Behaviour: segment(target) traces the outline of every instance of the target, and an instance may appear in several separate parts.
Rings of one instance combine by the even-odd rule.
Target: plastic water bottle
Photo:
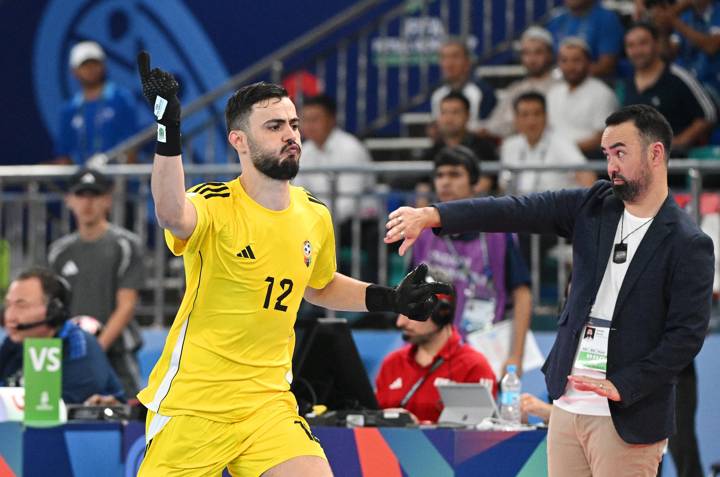
[[[507,365],[507,372],[501,381],[501,401],[500,416],[503,421],[510,425],[520,425],[521,419],[520,401],[521,385],[521,381],[517,374],[515,365]]]

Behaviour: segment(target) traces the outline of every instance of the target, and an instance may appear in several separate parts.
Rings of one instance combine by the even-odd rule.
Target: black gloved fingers
[[[141,50],[137,57],[138,68],[141,79],[144,81],[146,77],[150,75],[150,56],[148,52],[144,50]]]
[[[442,282],[434,282],[426,284],[424,289],[427,290],[434,295],[440,294],[447,295],[454,295],[454,289],[452,285],[448,283]]]
[[[429,296],[433,297],[437,294],[444,294],[448,295],[453,293],[452,286],[446,283],[438,282],[431,283],[426,283],[413,286],[412,288],[405,291],[405,296],[408,302],[415,302],[424,301]]]
[[[426,263],[422,263],[419,265],[405,276],[398,286],[398,289],[411,284],[415,284],[424,283],[428,270]]]
[[[438,299],[433,295],[423,301],[414,303],[408,306],[406,316],[410,319],[416,321],[426,321],[430,317],[438,302]]]

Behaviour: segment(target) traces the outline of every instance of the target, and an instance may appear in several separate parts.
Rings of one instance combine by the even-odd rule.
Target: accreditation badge
[[[578,353],[574,367],[581,369],[606,372],[607,368],[607,357],[609,337],[611,321],[594,317],[590,317],[582,332]]]
[[[496,301],[494,298],[482,299],[473,298],[466,301],[464,306],[462,318],[462,324],[464,329],[467,333],[479,330],[484,330],[492,326],[495,317]]]

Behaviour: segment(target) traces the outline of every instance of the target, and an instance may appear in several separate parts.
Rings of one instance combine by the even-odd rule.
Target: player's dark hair
[[[513,102],[513,108],[515,112],[517,112],[519,104],[523,102],[531,102],[535,101],[542,105],[543,111],[546,111],[546,101],[544,95],[536,91],[529,91],[519,95]]]
[[[280,99],[284,97],[288,97],[288,92],[281,86],[273,83],[263,82],[257,82],[243,87],[239,89],[228,99],[225,112],[227,132],[239,129],[247,132],[247,121],[254,105],[261,102],[265,102],[271,99]]]
[[[659,40],[659,32],[656,26],[650,22],[644,21],[639,21],[631,24],[625,33],[626,37],[632,30],[639,28],[645,30],[650,33],[654,40]]]
[[[470,103],[466,96],[459,91],[453,90],[446,95],[441,99],[441,104],[447,101],[454,101],[452,100],[458,101],[462,103],[464,107],[466,112],[469,112],[470,108]]]
[[[673,135],[671,126],[665,117],[653,107],[645,104],[632,104],[624,107],[608,116],[605,122],[606,126],[615,126],[630,121],[634,124],[646,146],[654,142],[659,141],[664,145],[666,153],[666,162],[668,159],[671,148]]]
[[[321,94],[304,99],[303,103],[303,107],[308,106],[317,106],[325,110],[327,114],[334,118],[336,115],[337,109],[337,105],[335,100],[331,97],[327,95]]]
[[[434,157],[434,171],[443,166],[462,166],[467,170],[470,180],[470,184],[476,184],[479,179],[480,171],[480,163],[476,154],[468,147],[461,145],[449,147],[444,148]]]

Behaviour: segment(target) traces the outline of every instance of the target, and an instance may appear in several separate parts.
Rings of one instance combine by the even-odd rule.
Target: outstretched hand
[[[389,214],[389,219],[386,225],[387,232],[384,241],[387,244],[403,240],[399,250],[399,255],[402,257],[407,250],[417,239],[424,228],[440,226],[440,215],[435,207],[414,208],[410,207],[401,207]]]
[[[400,283],[396,288],[396,311],[415,321],[426,321],[432,313],[438,301],[436,294],[442,294],[450,295],[454,292],[451,284],[440,282],[427,283],[425,279],[428,271],[427,265],[423,263],[419,265],[404,277]]]

